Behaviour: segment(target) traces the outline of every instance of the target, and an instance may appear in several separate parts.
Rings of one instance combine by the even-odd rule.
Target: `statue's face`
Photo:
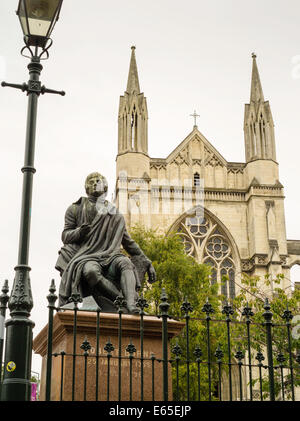
[[[108,187],[107,186],[106,180],[101,177],[101,176],[97,174],[91,177],[90,177],[86,184],[86,190],[87,194],[93,196],[98,197],[102,195],[106,195]]]

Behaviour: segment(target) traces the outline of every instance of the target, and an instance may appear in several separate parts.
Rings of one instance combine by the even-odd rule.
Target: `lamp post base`
[[[31,384],[30,380],[31,366],[32,338],[32,330],[34,326],[34,322],[25,317],[15,317],[6,321],[6,347],[4,367],[4,380],[2,386],[1,401],[29,401],[31,394]]]

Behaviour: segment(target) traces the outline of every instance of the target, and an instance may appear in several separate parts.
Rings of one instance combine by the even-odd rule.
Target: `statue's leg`
[[[127,307],[130,313],[139,313],[139,309],[136,305],[136,290],[135,292],[136,281],[134,273],[132,270],[123,270],[121,276],[121,287],[127,303]]]
[[[124,256],[117,259],[116,261],[116,265],[120,273],[120,285],[127,303],[127,308],[130,313],[139,313],[139,309],[136,305],[136,280],[135,275],[133,269],[133,265],[128,257]]]
[[[92,292],[92,294],[95,298],[100,295],[104,297],[108,298],[113,301],[120,295],[120,291],[115,287],[115,285],[103,276],[101,266],[97,262],[92,261],[85,263],[83,270],[83,275],[89,286]]]

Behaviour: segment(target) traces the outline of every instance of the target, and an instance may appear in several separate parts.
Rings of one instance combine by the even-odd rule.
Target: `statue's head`
[[[88,196],[100,197],[101,196],[106,196],[108,189],[108,184],[106,179],[104,176],[97,172],[93,172],[87,176],[85,183],[85,189]]]

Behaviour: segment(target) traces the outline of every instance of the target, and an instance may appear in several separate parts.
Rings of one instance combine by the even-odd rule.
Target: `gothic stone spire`
[[[248,162],[259,159],[269,159],[276,161],[275,141],[274,130],[274,125],[270,106],[268,101],[265,101],[264,97],[256,60],[256,56],[253,52],[252,57],[253,61],[252,66],[251,91],[250,96],[250,103],[245,105],[244,128],[246,162]]]
[[[119,129],[118,138],[118,154],[121,154],[129,152],[140,152],[148,155],[148,120],[147,103],[143,93],[140,92],[140,88],[135,53],[135,47],[131,46],[131,55],[127,87],[124,96],[120,97],[118,124]]]
[[[131,49],[132,50],[131,57],[129,72],[127,86],[126,92],[130,94],[134,92],[138,94],[140,94],[140,88],[136,61],[135,52],[135,46],[132,46]]]
[[[258,103],[259,102],[264,102],[264,97],[261,83],[258,69],[256,59],[257,57],[255,53],[252,53],[253,64],[252,65],[252,75],[251,88],[251,92],[250,101]]]

